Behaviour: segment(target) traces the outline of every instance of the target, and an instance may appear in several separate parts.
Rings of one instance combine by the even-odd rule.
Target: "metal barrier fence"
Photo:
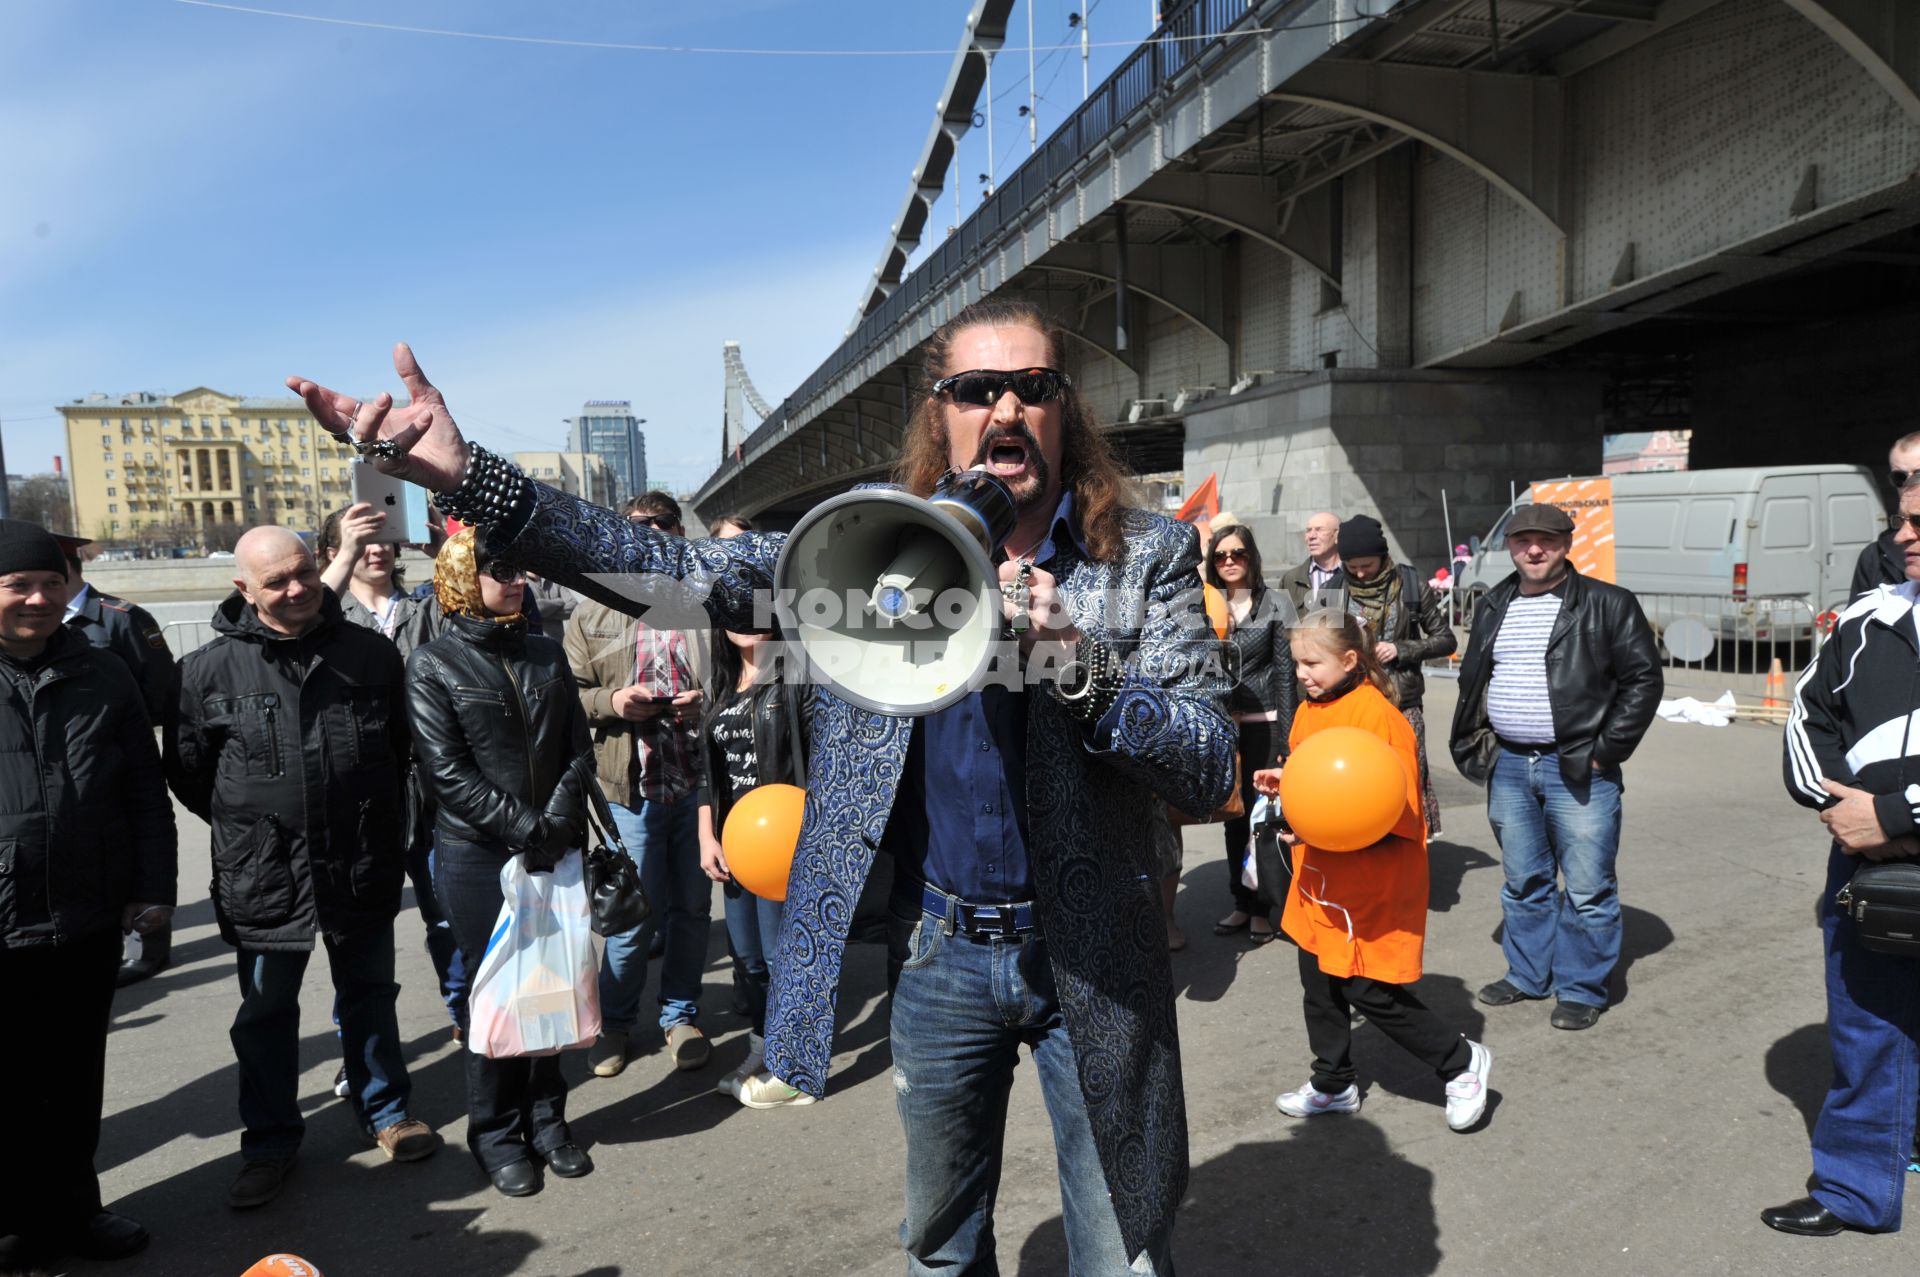
[[[1693,695],[1709,700],[1728,690],[1744,703],[1785,700],[1797,675],[1811,663],[1823,638],[1814,607],[1803,597],[1735,598],[1729,595],[1649,593],[1635,595],[1658,638],[1666,682],[1676,695]],[[1449,616],[1461,638],[1460,650],[1463,654],[1470,636],[1471,614],[1484,592],[1478,589],[1446,591]],[[1778,680],[1769,686],[1775,660],[1781,665]]]
[[[210,641],[215,636],[210,621],[201,620],[171,622],[162,626],[163,637],[176,660]]]

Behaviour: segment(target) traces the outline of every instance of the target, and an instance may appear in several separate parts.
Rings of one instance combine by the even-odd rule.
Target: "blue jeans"
[[[463,1022],[467,987],[466,966],[445,911],[439,902],[435,882],[435,845],[429,841],[421,850],[409,850],[408,875],[415,889],[415,899],[426,930],[426,947],[437,977],[441,996],[450,1018],[457,1025]]]
[[[784,906],[783,902],[763,899],[745,890],[730,888],[724,902],[725,921],[730,941],[747,979],[746,987],[752,1031],[764,1037],[766,1008],[772,960],[776,951]]]
[[[1502,746],[1488,784],[1488,816],[1502,853],[1505,882],[1501,897],[1504,919],[1503,948],[1508,965],[1507,980],[1530,997],[1554,996],[1564,1002],[1605,1007],[1609,999],[1607,982],[1620,957],[1623,931],[1616,873],[1623,782],[1618,767],[1592,773],[1580,783],[1569,783],[1561,773],[1559,756],[1549,748],[1523,753]],[[1564,892],[1557,886],[1556,877],[1564,878]]]
[[[1831,900],[1862,862],[1837,850],[1831,851],[1822,921],[1832,1079],[1812,1136],[1815,1199],[1848,1224],[1867,1230],[1892,1231],[1900,1227],[1906,1161],[1913,1137],[1920,1054],[1916,1049],[1916,1033],[1920,1031],[1920,960],[1870,951],[1856,941],[1854,922]]]
[[[263,951],[241,947],[236,953],[242,1002],[229,1031],[241,1078],[239,1106],[243,1126],[242,1151],[246,1160],[290,1158],[298,1149],[306,1127],[299,1103],[299,990],[312,951]],[[333,983],[351,1102],[364,1129],[379,1131],[406,1119],[410,1087],[396,1017],[394,929],[391,923],[337,937],[322,935]]]
[[[906,1210],[900,1233],[911,1277],[937,1273],[998,1277],[992,1215],[1000,1175],[1009,1092],[1022,1043],[1032,1054],[1053,1129],[1071,1277],[1106,1277],[1110,1274],[1172,1273],[1169,1238],[1159,1239],[1137,1268],[1129,1265],[1097,1152],[1043,937],[1036,933],[980,938],[948,932],[945,918],[895,903],[893,948],[903,960],[890,1016],[896,1100],[906,1139]]]
[[[610,803],[619,835],[638,864],[643,888],[653,908],[653,915],[637,929],[607,938],[600,984],[603,1031],[630,1033],[637,1022],[648,966],[647,952],[655,927],[663,929],[664,945],[659,984],[660,1027],[664,1032],[679,1024],[695,1024],[710,923],[713,884],[700,869],[697,830],[698,796],[691,794],[677,802],[664,803],[642,800],[637,809]]]

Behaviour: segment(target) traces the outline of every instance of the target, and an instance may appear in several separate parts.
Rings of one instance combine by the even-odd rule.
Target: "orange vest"
[[[1364,977],[1385,983],[1410,984],[1420,979],[1428,898],[1428,868],[1415,732],[1404,716],[1375,688],[1366,683],[1330,703],[1302,700],[1293,719],[1289,745],[1295,749],[1311,734],[1336,726],[1357,726],[1386,740],[1400,758],[1405,773],[1407,806],[1390,834],[1375,845],[1353,852],[1333,852],[1301,844],[1294,848],[1295,873],[1283,914],[1282,928],[1306,951],[1316,955],[1321,970],[1336,977]]]

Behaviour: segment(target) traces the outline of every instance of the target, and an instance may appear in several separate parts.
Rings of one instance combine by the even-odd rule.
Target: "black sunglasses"
[[[659,530],[671,530],[679,526],[670,516],[634,513],[628,516],[629,522],[638,526],[643,526]]]
[[[1245,560],[1248,554],[1243,548],[1230,547],[1214,551],[1211,558],[1216,563]]]
[[[482,569],[493,579],[500,584],[511,584],[524,580],[524,573],[522,569],[505,561],[495,560]]]
[[[1902,489],[1914,478],[1917,472],[1899,469],[1891,469],[1888,474],[1889,481],[1892,487],[1897,490]]]
[[[1887,528],[1891,531],[1897,532],[1904,526],[1911,529],[1915,534],[1920,534],[1920,514],[1893,514],[1886,517]]]
[[[1066,373],[1044,367],[1010,371],[974,370],[958,373],[935,382],[932,388],[935,394],[948,394],[956,404],[980,407],[993,407],[1010,389],[1024,405],[1032,406],[1057,401],[1072,384]]]

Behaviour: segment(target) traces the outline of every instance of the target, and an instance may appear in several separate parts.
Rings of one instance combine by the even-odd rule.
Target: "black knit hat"
[[[1340,524],[1338,534],[1338,552],[1341,558],[1386,557],[1389,552],[1383,528],[1379,521],[1369,516],[1357,515]]]
[[[68,567],[66,555],[58,540],[40,525],[22,520],[0,519],[0,575],[26,571],[48,571],[65,576]]]

